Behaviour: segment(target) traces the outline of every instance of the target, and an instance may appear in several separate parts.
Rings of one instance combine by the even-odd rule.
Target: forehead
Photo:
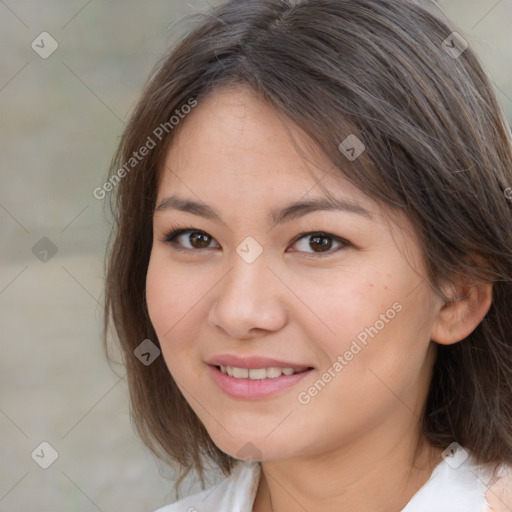
[[[365,204],[366,208],[375,211],[376,205],[358,189],[348,181],[326,156],[301,129],[268,103],[260,99],[246,87],[231,86],[217,89],[199,101],[198,105],[183,121],[169,147],[161,171],[159,198],[171,190],[191,194],[221,197],[223,192],[257,198],[262,202],[267,202],[273,197],[278,201],[296,200],[305,195],[309,197],[326,196],[325,189],[334,196],[349,196]]]

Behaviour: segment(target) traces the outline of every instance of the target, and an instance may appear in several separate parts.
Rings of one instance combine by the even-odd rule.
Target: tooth
[[[249,370],[246,368],[237,368],[235,367],[232,369],[233,373],[233,377],[238,378],[248,378],[249,374]]]
[[[262,368],[250,369],[233,367],[220,365],[220,368],[223,373],[236,378],[257,380],[261,380],[267,378],[276,378],[282,375],[292,375],[298,372],[291,368],[282,368],[276,367]]]
[[[281,368],[273,367],[266,369],[266,374],[267,378],[276,378],[281,376],[282,372]]]
[[[260,379],[265,379],[267,376],[268,370],[264,369],[266,368],[262,368],[260,369],[249,369],[248,375],[250,380],[251,379],[255,379],[253,380]]]

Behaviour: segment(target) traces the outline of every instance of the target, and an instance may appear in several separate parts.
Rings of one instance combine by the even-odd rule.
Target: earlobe
[[[444,345],[450,345],[458,342],[464,339],[472,333],[480,323],[488,312],[492,303],[492,284],[482,282],[477,284],[458,286],[453,288],[452,299],[446,302],[441,306],[431,332],[431,340]]]

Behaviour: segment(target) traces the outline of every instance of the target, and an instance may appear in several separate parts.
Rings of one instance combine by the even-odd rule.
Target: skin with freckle
[[[316,154],[305,158],[294,147],[280,117],[245,88],[223,88],[205,98],[183,124],[167,154],[159,186],[157,204],[171,194],[202,201],[219,211],[223,224],[171,208],[154,213],[154,237],[146,284],[148,310],[168,367],[185,397],[218,447],[234,457],[250,441],[262,452],[263,468],[283,475],[292,466],[302,475],[309,470],[309,485],[302,489],[304,506],[333,485],[329,468],[349,461],[355,476],[359,467],[372,467],[365,478],[355,477],[351,485],[358,486],[371,479],[375,492],[406,478],[405,472],[419,435],[417,424],[427,392],[435,352],[430,340],[443,303],[425,283],[419,246],[405,217],[397,218],[397,229],[386,223],[378,206],[342,178],[325,177],[324,182],[336,196],[347,198],[371,212],[372,218],[340,211],[318,211],[275,227],[268,222],[268,212],[305,196],[322,196],[306,166],[319,178],[333,166]],[[315,368],[299,385],[266,399],[246,401],[228,397],[214,384],[205,360],[223,353],[266,356],[311,366]],[[374,324],[396,302],[402,308],[332,380],[306,405],[298,402],[298,393],[307,390],[349,347],[358,334]],[[189,232],[179,238],[180,251],[164,240],[175,224],[206,233],[211,241],[206,249],[193,248]],[[390,505],[401,505],[430,474],[431,465],[426,462]],[[235,249],[249,235],[263,247],[263,253],[251,264],[244,262]],[[297,234],[319,231],[332,235],[330,254],[318,252],[308,236],[296,241]],[[290,123],[287,127],[299,142],[304,135]],[[255,505],[264,504],[262,490]],[[349,241],[344,247],[335,237]]]

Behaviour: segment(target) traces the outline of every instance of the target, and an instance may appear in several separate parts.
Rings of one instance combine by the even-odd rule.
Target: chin
[[[214,442],[219,449],[233,458],[250,462],[255,461],[259,461],[263,462],[272,460],[289,459],[299,455],[297,451],[299,448],[295,449],[291,446],[284,446],[283,443],[287,440],[276,438],[271,442],[263,436],[259,438],[252,437],[248,435],[230,437],[229,434],[224,434],[221,439],[211,436]]]

